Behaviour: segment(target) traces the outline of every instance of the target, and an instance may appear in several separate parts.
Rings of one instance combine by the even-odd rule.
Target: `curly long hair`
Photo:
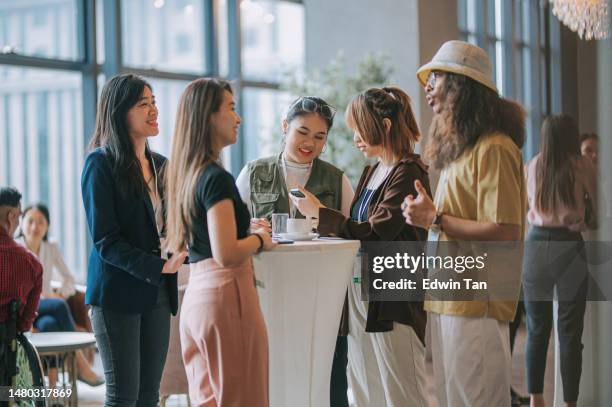
[[[481,137],[489,133],[500,132],[510,137],[520,149],[525,141],[525,111],[518,103],[500,97],[496,92],[466,76],[452,73],[445,73],[443,89],[446,99],[448,108],[435,115],[429,130],[429,142],[425,152],[426,158],[435,168],[440,169],[446,166],[458,158],[468,149],[474,146]]]

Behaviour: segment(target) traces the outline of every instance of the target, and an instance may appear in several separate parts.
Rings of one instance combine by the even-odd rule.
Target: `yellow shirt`
[[[474,147],[465,152],[456,160],[447,166],[436,191],[435,200],[437,210],[454,217],[479,221],[518,225],[521,227],[521,236],[524,235],[527,204],[526,185],[521,151],[510,138],[500,133],[494,133],[482,137]],[[511,284],[512,293],[516,292],[516,299],[512,301],[492,301],[487,299],[487,293],[478,297],[485,299],[474,301],[466,301],[430,300],[425,302],[425,310],[441,314],[480,317],[485,316],[504,321],[514,320],[520,287],[521,259],[515,259],[506,269],[494,271]],[[440,241],[455,240],[441,232]]]

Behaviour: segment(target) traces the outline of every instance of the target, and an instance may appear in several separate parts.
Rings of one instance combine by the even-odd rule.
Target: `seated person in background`
[[[33,253],[37,256],[43,267],[42,288],[42,293],[38,309],[38,315],[34,322],[34,327],[41,332],[71,332],[77,330],[76,323],[71,314],[71,310],[65,297],[71,297],[75,293],[74,280],[62,258],[57,244],[48,241],[49,217],[49,211],[45,205],[39,204],[27,207],[23,212],[23,222],[21,234],[19,241]],[[79,373],[79,379],[92,386],[101,385],[104,381],[92,370],[91,363],[85,357],[83,351],[77,351],[77,365]],[[62,275],[64,284],[56,294],[51,287],[51,282],[54,268],[58,269]],[[88,321],[87,311],[83,310],[84,318]]]
[[[9,187],[1,187],[0,192],[0,324],[7,320],[9,311],[8,307],[10,302],[16,298],[20,301],[18,313],[17,331],[22,332],[30,330],[36,315],[36,311],[39,302],[42,285],[42,267],[33,254],[14,241],[12,237],[19,224],[21,209],[21,195],[16,189]]]
[[[43,298],[57,298],[66,300],[78,331],[93,332],[84,299],[84,293],[76,290],[73,277],[64,260],[58,244],[48,239],[50,223],[49,209],[43,204],[39,203],[25,208],[22,215],[23,220],[18,240],[37,256],[43,267],[43,283],[42,294]],[[58,271],[62,279],[62,285],[57,290],[52,287],[52,282],[54,275],[54,271]],[[46,320],[42,318],[41,311],[39,317],[35,322],[35,325],[55,322]],[[46,330],[38,328],[42,331]]]
[[[604,196],[598,202],[601,206],[599,209],[600,216],[599,223],[599,228],[604,230],[611,221],[611,215],[612,203],[610,200],[610,195],[603,186],[605,185],[605,178],[606,174],[599,172],[598,165],[599,139],[598,135],[595,133],[584,133],[580,135],[580,151],[582,156],[588,158],[593,164],[596,170],[594,174],[596,182],[599,186],[599,193]],[[597,230],[593,229],[583,231],[582,233],[584,240],[591,241],[598,240]],[[593,253],[592,255],[597,255]]]

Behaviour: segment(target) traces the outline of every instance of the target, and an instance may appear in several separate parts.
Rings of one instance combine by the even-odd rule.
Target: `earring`
[[[321,152],[321,154],[324,154],[327,150],[327,144],[325,144]]]

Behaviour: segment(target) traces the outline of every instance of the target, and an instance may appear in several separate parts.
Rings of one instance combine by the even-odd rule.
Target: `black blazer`
[[[94,246],[89,257],[86,298],[86,303],[115,311],[130,313],[143,313],[153,308],[157,300],[159,286],[164,283],[169,297],[172,314],[176,314],[178,301],[177,274],[163,275],[161,273],[165,260],[160,257],[160,237],[157,230],[152,203],[148,194],[141,199],[128,196],[120,190],[117,180],[118,176],[113,169],[111,160],[103,148],[97,148],[87,156],[81,178],[82,196],[89,230]],[[151,157],[159,174],[167,159],[162,156],[151,152]]]

